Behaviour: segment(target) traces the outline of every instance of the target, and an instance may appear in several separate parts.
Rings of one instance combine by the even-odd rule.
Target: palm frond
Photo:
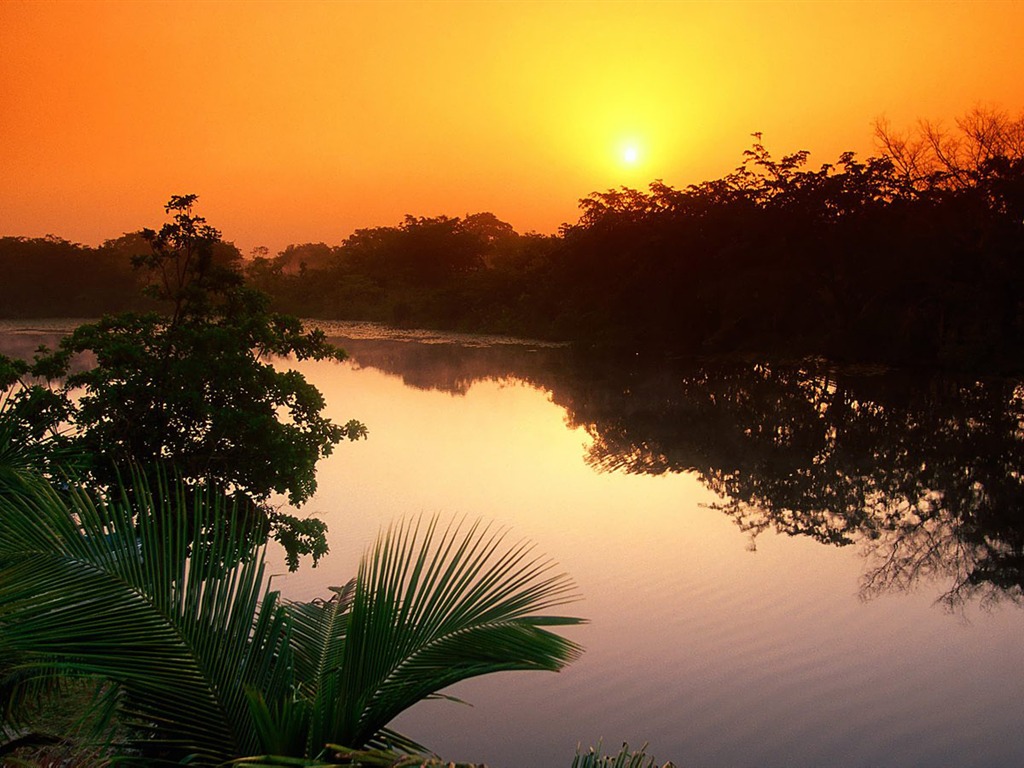
[[[245,537],[231,507],[216,493],[185,495],[164,484],[153,492],[138,473],[123,494],[102,504],[78,488],[62,495],[41,483],[0,495],[0,634],[20,669],[98,676],[118,683],[124,692],[122,715],[141,730],[137,747],[150,755],[149,763],[189,756],[194,764],[215,764],[236,755],[254,753],[257,745],[244,692],[246,684],[276,698],[290,680],[284,615],[276,608],[275,593],[264,594],[263,550]]]
[[[600,742],[596,748],[592,747],[586,752],[581,752],[578,745],[571,768],[658,768],[657,764],[654,759],[646,754],[646,743],[637,751],[630,750],[628,744],[624,743],[617,754],[609,755],[602,755],[602,747]],[[674,768],[673,762],[667,762],[661,768]]]
[[[328,601],[318,600],[307,603],[288,603],[285,607],[290,620],[291,635],[290,640],[293,653],[296,684],[300,694],[310,705],[310,717],[305,754],[314,756],[333,738],[331,714],[339,697],[346,693],[339,688],[340,672],[344,663],[344,651],[355,584],[354,580],[342,587],[333,587],[334,597]]]
[[[184,489],[159,478],[152,489],[140,472],[102,501],[75,487],[59,491],[34,479],[0,487],[0,653],[8,672],[33,680],[65,675],[94,677],[117,685],[121,722],[137,729],[131,752],[147,765],[184,760],[194,765],[210,765],[262,752],[267,757],[243,759],[249,764],[308,765],[339,759],[331,745],[342,744],[354,760],[431,761],[423,747],[385,727],[399,712],[463,679],[500,670],[559,669],[580,654],[579,646],[548,628],[581,623],[579,619],[547,615],[548,610],[575,598],[573,583],[523,543],[506,546],[503,532],[478,523],[440,530],[437,520],[398,524],[384,531],[362,560],[356,579],[324,602],[278,604],[277,594],[265,592],[263,549],[222,494],[203,488]]]
[[[339,670],[331,731],[335,742],[358,748],[370,743],[395,716],[415,703],[456,682],[479,675],[506,670],[559,670],[582,652],[577,644],[543,628],[583,623],[581,619],[543,615],[546,610],[576,599],[575,588],[568,576],[555,572],[551,561],[534,556],[530,545],[522,542],[506,546],[504,532],[473,522],[464,533],[456,523],[441,531],[437,519],[397,524],[384,531],[361,561],[356,581]]]

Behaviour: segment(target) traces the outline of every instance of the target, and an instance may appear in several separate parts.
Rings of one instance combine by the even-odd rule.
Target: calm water
[[[561,349],[491,338],[392,333],[370,326],[329,327],[352,357],[348,363],[295,365],[324,392],[335,420],[360,419],[369,426],[370,440],[342,445],[320,468],[318,494],[303,508],[329,521],[332,552],[318,568],[275,576],[275,586],[294,599],[316,598],[352,576],[360,550],[394,517],[423,513],[487,518],[534,542],[574,577],[584,598],[566,611],[591,620],[570,633],[587,648],[582,659],[562,673],[505,673],[459,685],[451,692],[474,705],[426,701],[394,724],[448,759],[485,762],[493,768],[568,768],[576,744],[649,744],[648,753],[686,768],[757,766],[1024,766],[1024,617],[1019,598],[1024,572],[1022,390],[1013,382],[896,377],[873,371],[778,370],[755,366],[647,366],[641,360],[584,361]],[[13,332],[27,324],[0,325],[0,351],[31,350],[43,336]]]

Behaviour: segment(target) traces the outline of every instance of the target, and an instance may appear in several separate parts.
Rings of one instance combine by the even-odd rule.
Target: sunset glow
[[[919,118],[950,121],[976,105],[994,105],[1015,114],[1024,108],[1023,53],[1024,3],[718,3],[170,2],[5,0],[0,6],[0,147],[0,235],[58,235],[89,244],[160,221],[162,203],[173,193],[199,193],[204,214],[246,252],[260,244],[275,252],[291,242],[339,242],[357,227],[395,224],[404,214],[433,215],[490,211],[519,230],[549,233],[576,217],[579,197],[622,184],[643,187],[656,178],[678,187],[717,177],[737,167],[756,130],[776,154],[809,149],[814,163],[832,161],[842,150],[873,153],[872,122],[884,116],[897,126],[913,127]]]

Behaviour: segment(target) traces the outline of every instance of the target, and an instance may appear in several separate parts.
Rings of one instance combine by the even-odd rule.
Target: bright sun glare
[[[630,145],[624,148],[622,155],[623,161],[628,164],[635,164],[639,158],[639,152],[636,146]]]

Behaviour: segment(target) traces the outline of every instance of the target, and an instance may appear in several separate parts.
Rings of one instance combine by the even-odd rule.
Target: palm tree
[[[187,493],[167,481],[151,489],[138,472],[101,502],[80,488],[59,491],[42,481],[0,487],[0,659],[13,660],[19,683],[56,676],[92,677],[104,681],[128,738],[114,747],[121,759],[146,763],[213,765],[244,758],[253,763],[321,764],[353,759],[352,755],[423,750],[386,726],[400,711],[458,681],[503,669],[560,669],[580,653],[579,646],[547,629],[582,621],[543,613],[576,597],[571,581],[524,544],[506,545],[503,532],[481,524],[441,526],[436,519],[396,524],[384,531],[364,556],[355,578],[324,601],[288,603],[266,587],[263,541],[255,541],[223,495],[203,490]]]

